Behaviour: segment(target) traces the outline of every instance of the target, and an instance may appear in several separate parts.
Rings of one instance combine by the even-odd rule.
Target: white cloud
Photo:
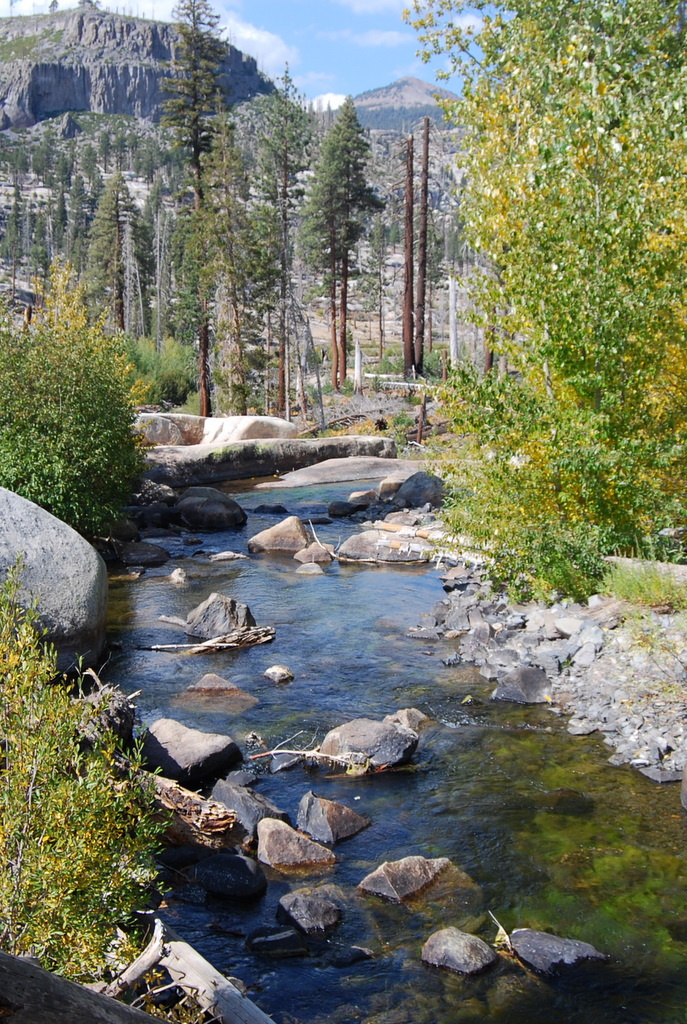
[[[351,9],[355,14],[371,14],[391,11],[400,12],[409,5],[410,0],[338,0],[339,3]]]
[[[244,21],[231,11],[223,20],[223,33],[227,40],[243,52],[256,58],[260,67],[272,76],[282,73],[286,65],[297,65],[300,61],[300,54],[297,48],[289,45],[278,35]]]
[[[415,42],[415,38],[412,34],[391,30],[370,30],[359,34],[354,34],[350,37],[359,45],[367,47],[392,47]]]
[[[346,94],[325,93],[314,97],[312,101],[316,109],[325,111],[328,107],[334,110],[339,108],[347,98]]]

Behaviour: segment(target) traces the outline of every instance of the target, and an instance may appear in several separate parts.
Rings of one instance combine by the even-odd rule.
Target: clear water
[[[247,908],[215,901],[203,905],[171,900],[167,913],[179,931],[222,970],[244,978],[258,1004],[280,1024],[363,1021],[376,1024],[451,1024],[487,1021],[520,1024],[676,1024],[687,1021],[687,823],[675,785],[656,786],[637,773],[605,764],[610,750],[596,737],[572,737],[551,710],[488,703],[489,687],[470,666],[448,668],[441,663],[454,645],[409,639],[405,633],[443,592],[434,569],[330,566],[322,577],[297,576],[293,559],[261,557],[212,564],[197,551],[246,550],[247,538],[279,518],[251,514],[244,530],[202,536],[198,545],[171,541],[172,562],[135,580],[112,577],[109,639],[115,644],[105,677],[134,692],[144,721],[166,714],[192,726],[231,734],[247,752],[245,736],[256,731],[269,748],[292,737],[291,745],[313,747],[330,727],[356,716],[380,717],[400,707],[417,706],[435,720],[424,732],[412,769],[357,779],[314,766],[262,777],[257,788],[294,817],[304,791],[346,802],[373,821],[369,829],[336,847],[337,863],[326,871],[294,877],[271,872],[267,896]],[[455,924],[492,941],[496,930],[488,910],[507,928],[532,927],[591,942],[610,956],[608,961],[544,980],[508,962],[469,980],[421,965],[423,941],[437,928]],[[246,952],[245,936],[257,926],[274,924],[277,901],[288,890],[319,881],[340,886],[345,919],[329,945],[370,947],[375,958],[345,967],[330,965],[324,956],[272,961]],[[258,624],[276,626],[275,642],[250,649],[199,656],[141,650],[150,644],[185,642],[180,628],[158,621],[161,614],[183,617],[214,589],[249,603]],[[356,884],[377,864],[413,853],[448,857],[480,887],[466,886],[450,875],[411,903],[396,907],[356,893]],[[244,492],[237,496],[248,511],[263,502],[281,501],[296,514],[323,512],[323,502],[348,495],[350,484],[310,490]],[[253,708],[237,712],[221,697],[188,697],[186,687],[209,671],[225,676],[258,699]],[[262,676],[273,663],[287,664],[296,675],[293,683],[277,687]],[[315,528],[321,541],[336,541],[358,527],[343,521]],[[165,578],[177,564],[189,574],[187,586],[174,586]],[[560,799],[560,788],[581,795]]]

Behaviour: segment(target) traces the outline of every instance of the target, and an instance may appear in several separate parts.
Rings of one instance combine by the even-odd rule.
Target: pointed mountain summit
[[[414,77],[409,76],[401,78],[387,86],[367,91],[355,97],[354,101],[359,118],[364,127],[386,130],[409,130],[422,116],[429,116],[440,125],[444,124],[443,113],[436,100],[437,96],[443,99],[458,100],[458,95],[437,85],[432,85]]]

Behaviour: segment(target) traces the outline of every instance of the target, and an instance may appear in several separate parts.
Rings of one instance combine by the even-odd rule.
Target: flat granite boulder
[[[236,813],[238,820],[252,838],[256,837],[259,822],[264,818],[277,819],[288,823],[289,819],[288,815],[266,798],[246,787],[227,780],[220,780],[215,785],[211,794],[212,798]]]
[[[258,859],[264,863],[283,870],[318,865],[328,865],[334,863],[336,858],[332,851],[301,834],[282,821],[271,818],[263,818],[258,824]]]
[[[328,732],[319,748],[319,753],[337,757],[347,756],[354,763],[363,764],[367,762],[372,766],[377,767],[396,765],[407,763],[411,758],[417,746],[418,736],[415,731],[388,721],[380,721],[364,718],[359,718],[332,729]]]
[[[213,591],[208,598],[189,613],[187,617],[185,630],[188,635],[209,639],[227,634],[238,628],[254,627],[256,623],[249,608],[246,604]]]
[[[401,902],[419,893],[433,883],[440,873],[452,865],[448,858],[428,859],[417,855],[403,858],[397,861],[385,862],[363,879],[358,886],[362,891],[378,896],[393,902]]]
[[[250,538],[248,542],[248,550],[252,553],[275,552],[282,552],[294,554],[306,548],[310,542],[310,538],[301,520],[296,516],[291,516]]]
[[[152,768],[160,768],[165,776],[186,784],[199,781],[208,776],[219,773],[242,759],[241,752],[232,738],[226,735],[210,733],[187,727],[172,719],[163,718],[155,721],[147,729],[143,742],[144,759]]]
[[[368,819],[358,814],[344,804],[317,796],[310,790],[301,799],[298,810],[297,827],[316,840],[325,843],[333,843],[352,836],[366,828],[370,823]]]
[[[562,938],[549,933],[528,929],[515,929],[510,936],[511,945],[519,958],[534,969],[543,973],[548,973],[561,966],[575,964],[580,961],[592,959],[603,960],[607,957],[590,944],[582,941]]]
[[[480,972],[495,962],[499,958],[494,950],[476,936],[466,933],[455,927],[448,927],[432,934],[423,946],[422,960],[430,965],[446,968],[458,973],[473,974]]]
[[[431,560],[433,553],[433,545],[423,538],[398,536],[382,530],[373,529],[353,534],[347,538],[338,550],[339,561],[379,563],[425,563]]]
[[[108,585],[106,565],[95,549],[75,531],[35,504],[4,488],[0,488],[0,579],[4,577],[20,556],[23,560],[18,601],[26,607],[35,601],[41,625],[47,630],[47,639],[56,646],[59,671],[65,671],[74,667],[81,657],[85,668],[95,664],[105,642]]]

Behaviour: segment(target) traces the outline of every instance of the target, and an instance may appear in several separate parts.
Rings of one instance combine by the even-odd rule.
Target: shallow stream
[[[201,552],[246,550],[247,538],[280,518],[250,512],[261,503],[280,501],[305,519],[363,483],[305,489],[231,492],[249,513],[248,525],[239,531],[158,541],[171,550],[171,562],[136,579],[112,576],[109,637],[113,652],[103,677],[141,695],[136,699],[144,722],[165,715],[201,729],[232,734],[247,755],[246,736],[258,732],[268,749],[288,739],[293,747],[315,747],[328,729],[356,716],[380,717],[401,707],[416,706],[434,720],[424,731],[411,769],[360,778],[325,769],[298,767],[259,779],[258,790],[295,818],[304,791],[345,802],[372,820],[369,828],[335,848],[338,863],[326,871],[293,876],[266,869],[270,882],[266,896],[252,906],[170,900],[166,913],[179,932],[221,970],[244,979],[254,1000],[280,1024],[333,1022],[383,1024],[475,1024],[483,1021],[519,1024],[675,1024],[687,1022],[687,824],[675,785],[658,786],[634,771],[607,766],[608,749],[598,737],[572,737],[551,709],[488,702],[490,687],[471,666],[445,667],[455,644],[411,639],[405,633],[444,594],[434,568],[383,568],[332,564],[322,576],[296,576],[294,560],[261,556],[233,562],[209,562]],[[497,929],[486,911],[491,911],[507,930],[527,926],[594,943],[610,960],[550,978],[538,977],[507,961],[475,978],[467,979],[423,966],[419,957],[424,941],[435,929],[453,924],[493,942]],[[340,886],[345,918],[326,949],[310,958],[267,960],[246,952],[245,936],[258,926],[275,924],[275,906],[286,891],[319,881]],[[197,656],[141,650],[153,644],[185,642],[180,628],[158,621],[161,614],[184,617],[214,589],[248,603],[258,624],[276,626],[275,642],[248,649]],[[454,874],[406,905],[394,906],[356,893],[356,884],[379,863],[411,854],[449,857],[477,886],[459,884]],[[187,687],[208,671],[223,675],[258,700],[252,707],[225,697],[186,696]],[[336,542],[358,528],[345,520],[315,527],[319,540]],[[262,676],[274,662],[291,667],[295,681],[278,687]],[[371,948],[375,958],[343,966],[343,951],[353,945]],[[175,566],[184,567],[189,583],[175,586],[166,578]]]

